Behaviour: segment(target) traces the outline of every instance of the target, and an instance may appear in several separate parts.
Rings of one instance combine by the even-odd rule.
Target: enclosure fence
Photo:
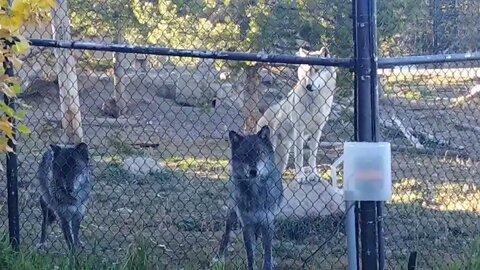
[[[478,29],[474,29],[480,4],[473,0],[431,0],[429,4],[406,0],[396,2],[368,0],[338,1],[168,1],[99,1],[59,0],[51,25],[25,30],[33,47],[20,70],[6,69],[7,76],[20,76],[24,90],[18,100],[4,99],[5,106],[14,106],[20,101],[29,105],[25,119],[32,132],[8,142],[15,151],[6,155],[5,181],[0,181],[0,232],[8,236],[14,249],[38,250],[52,261],[59,261],[68,250],[61,226],[52,223],[46,242],[39,246],[45,214],[49,211],[40,203],[43,193],[38,179],[45,153],[57,153],[53,145],[85,143],[88,147],[91,188],[85,214],[80,226],[81,254],[93,261],[92,268],[131,265],[137,256],[147,260],[151,269],[214,269],[231,211],[231,196],[242,193],[240,186],[229,186],[241,172],[260,180],[263,167],[240,167],[248,163],[266,164],[275,157],[275,169],[280,168],[283,197],[275,217],[273,239],[273,258],[276,269],[473,269],[472,258],[480,230],[479,123],[480,59]],[[352,207],[344,202],[342,169],[337,175],[338,183],[332,181],[330,165],[341,156],[343,143],[349,141],[372,142],[391,142],[393,197],[389,202],[354,202]],[[247,269],[247,259],[242,222],[236,217],[223,269]],[[234,148],[235,140],[249,134],[261,138],[261,122],[270,126],[272,153],[259,142],[246,154],[251,160],[234,163],[241,148]],[[79,171],[83,152],[79,151],[66,162],[74,167],[55,171],[55,161],[49,177],[66,179]],[[352,212],[357,238],[347,240],[345,217]],[[262,266],[263,246],[257,244],[257,266]],[[266,188],[273,177],[269,173],[265,178]],[[56,212],[60,224],[63,214]]]

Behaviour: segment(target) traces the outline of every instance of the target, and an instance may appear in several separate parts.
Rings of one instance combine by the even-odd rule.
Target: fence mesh
[[[229,131],[244,133],[244,123],[268,114],[288,131],[302,132],[317,121],[326,123],[322,129],[315,164],[316,173],[310,174],[314,143],[304,143],[303,149],[305,177],[300,179],[296,166],[295,144],[291,145],[288,166],[282,178],[285,198],[276,225],[273,244],[274,258],[279,269],[345,269],[347,265],[342,196],[331,184],[330,164],[340,156],[343,142],[354,140],[353,75],[349,69],[316,66],[299,73],[298,65],[241,62],[121,53],[71,50],[65,52],[74,56],[75,70],[68,70],[56,50],[34,46],[18,72],[25,90],[20,98],[32,108],[27,112],[26,123],[34,132],[18,139],[21,238],[23,247],[33,250],[40,240],[42,213],[37,173],[44,151],[50,151],[50,144],[60,143],[64,134],[59,84],[72,83],[67,91],[78,90],[84,142],[89,146],[92,192],[86,216],[80,228],[84,254],[101,263],[122,262],[126,257],[133,266],[135,257],[145,252],[152,268],[207,269],[217,252],[227,219],[229,191],[227,184],[231,175],[231,146]],[[469,253],[480,230],[478,219],[480,194],[478,187],[478,122],[479,62],[458,64],[414,66],[379,70],[380,107],[379,114],[382,140],[392,142],[394,197],[385,207],[386,264],[393,269],[405,269],[410,252],[418,251],[420,269],[437,269],[446,265],[467,267]],[[68,1],[71,33],[73,40],[154,45],[178,48],[296,54],[301,47],[311,52],[327,47],[331,57],[349,57],[353,55],[351,3],[340,1],[158,1],[73,1]],[[435,0],[421,3],[406,1],[378,1],[379,52],[383,56],[478,50],[478,29],[466,26],[476,25],[478,5],[474,0],[457,1]],[[236,226],[226,260],[227,269],[245,268],[247,262],[240,226]],[[57,253],[66,254],[66,246],[60,226],[54,224],[43,251],[54,259]],[[27,37],[57,39],[59,32],[48,26],[26,29]],[[1,223],[7,227],[6,196],[0,196]],[[276,136],[276,149],[289,141],[286,136]],[[267,110],[282,102],[288,105],[272,113]],[[303,93],[296,99],[290,99],[294,89]],[[57,76],[57,70],[67,70],[67,78]],[[328,83],[336,72],[335,84]],[[292,116],[295,120],[292,126],[287,125]],[[2,185],[0,195],[7,192]],[[315,119],[312,115],[329,117]]]

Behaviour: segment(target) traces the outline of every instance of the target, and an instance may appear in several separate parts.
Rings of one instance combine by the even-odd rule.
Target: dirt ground
[[[100,112],[101,105],[113,92],[112,80],[93,75],[80,76],[82,113],[85,138],[91,149],[93,177],[93,194],[88,215],[82,227],[86,253],[93,253],[113,262],[123,257],[132,245],[146,244],[158,263],[158,269],[208,269],[222,233],[225,215],[226,183],[228,175],[229,146],[225,135],[229,129],[239,130],[243,121],[241,113],[226,106],[209,109],[180,106],[173,101],[156,96],[153,88],[141,93],[129,88],[134,98],[129,103],[128,123],[112,123]],[[406,269],[409,253],[419,251],[419,269],[435,269],[462,262],[480,232],[479,137],[475,131],[459,130],[455,124],[464,123],[479,125],[480,110],[474,101],[456,108],[447,109],[434,98],[464,95],[473,83],[467,80],[444,83],[396,78],[389,80],[384,92],[395,93],[381,102],[381,113],[396,111],[396,115],[415,130],[432,134],[438,139],[446,140],[470,158],[451,157],[438,154],[420,154],[412,150],[406,139],[391,130],[381,128],[383,139],[408,148],[393,153],[394,198],[386,205],[385,222],[386,260],[389,269]],[[57,142],[61,132],[58,111],[58,99],[48,85],[33,95],[24,98],[32,108],[27,115],[27,123],[34,133],[19,139],[19,175],[22,246],[33,246],[38,240],[41,216],[36,189],[35,171],[42,153],[50,143]],[[275,237],[274,252],[279,269],[346,269],[346,241],[341,212],[328,216],[305,220],[290,220],[279,223]],[[353,116],[346,113],[328,122],[322,137],[322,142],[341,142],[353,139]],[[160,161],[165,167],[165,171],[141,177],[133,176],[121,166],[126,157],[150,157]],[[227,261],[227,269],[244,268],[244,255],[241,236],[237,235]],[[331,164],[342,153],[340,148],[326,147],[319,150],[319,164]],[[49,237],[51,245],[46,251],[52,253],[65,251],[63,239],[57,226]],[[6,230],[6,200],[5,177],[0,183],[0,222],[4,223],[0,230]],[[337,102],[350,106],[351,100],[336,98]],[[319,165],[326,179],[330,178],[328,170]],[[413,97],[398,95],[414,91]],[[140,144],[148,144],[154,147],[141,147]]]

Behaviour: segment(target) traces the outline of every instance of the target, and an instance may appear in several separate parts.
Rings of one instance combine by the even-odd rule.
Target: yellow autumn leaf
[[[4,152],[3,153],[7,152],[11,152],[14,150],[8,145],[8,141],[9,139],[5,137],[0,137],[0,152]]]
[[[1,25],[7,27],[8,29],[15,30],[19,29],[23,24],[25,20],[22,14],[16,14],[7,19],[8,23],[4,25]]]
[[[0,82],[0,92],[1,92],[8,96],[8,97],[12,97],[16,96],[14,89],[12,89],[9,85],[4,82]]]
[[[3,28],[1,29],[0,30],[0,38],[2,38],[7,37],[12,35],[12,31],[8,29]]]
[[[1,121],[0,122],[0,131],[2,131],[9,139],[13,139],[13,129],[12,124],[7,120],[9,119],[5,118]]]
[[[16,57],[14,56],[10,57],[9,59],[12,63],[14,68],[16,69],[20,69],[21,65],[22,65],[22,61]]]
[[[21,54],[25,54],[28,50],[30,46],[27,40],[21,36],[17,36],[17,39],[18,37],[20,41],[15,42],[15,44],[16,45],[12,46],[12,50],[17,53]]]
[[[4,143],[0,143],[0,152],[4,152],[2,153],[9,152],[13,152],[13,150],[8,144]]]
[[[28,18],[28,16],[30,13],[30,8],[29,1],[27,0],[13,0],[11,7],[11,11],[14,16],[17,15],[22,15],[24,19],[25,18]]]
[[[56,4],[54,0],[42,0],[38,2],[38,4],[39,8],[43,9],[54,8],[56,7]]]
[[[0,73],[0,82],[2,82],[14,84],[18,84],[20,83],[20,79],[18,77],[14,77],[8,76],[9,75],[2,73],[4,74]]]
[[[0,14],[0,24],[2,28],[11,29],[9,26],[11,24],[11,20],[9,16],[5,14]]]

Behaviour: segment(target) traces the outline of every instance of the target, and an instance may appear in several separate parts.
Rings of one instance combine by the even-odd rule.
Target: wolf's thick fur
[[[229,134],[232,155],[231,160],[232,171],[229,183],[231,198],[225,231],[219,247],[218,259],[224,260],[229,240],[229,236],[238,217],[241,223],[247,258],[248,269],[254,269],[254,247],[257,237],[261,234],[264,252],[263,269],[273,269],[272,244],[274,229],[274,219],[278,212],[278,208],[283,199],[283,191],[281,175],[275,165],[274,154],[270,139],[270,130],[267,126],[259,129],[258,134],[243,136],[231,130]]]
[[[89,179],[90,172],[88,166],[89,157],[88,146],[84,143],[80,143],[74,146],[68,146],[50,145],[51,148],[44,153],[37,172],[37,177],[39,181],[41,194],[40,201],[40,205],[42,210],[43,218],[39,247],[45,246],[46,242],[48,228],[52,223],[58,217],[65,239],[69,248],[82,245],[78,235],[81,223],[85,215],[91,189]]]
[[[334,93],[336,86],[336,67],[319,67],[303,64],[298,68],[298,82],[292,91],[288,94],[286,98],[273,105],[267,109],[257,123],[257,130],[266,125],[270,127],[272,131],[271,139],[275,152],[276,164],[282,175],[286,169],[291,148],[293,146],[294,150],[296,177],[300,182],[310,179],[321,179],[316,169],[316,159],[320,137],[330,114],[332,106]],[[305,140],[308,140],[308,144],[310,151],[310,155],[308,162],[310,168],[307,176],[303,168],[303,148]],[[320,56],[327,57],[329,54],[327,48],[323,48],[319,51],[310,52],[303,49],[300,49],[298,54],[302,56]]]

